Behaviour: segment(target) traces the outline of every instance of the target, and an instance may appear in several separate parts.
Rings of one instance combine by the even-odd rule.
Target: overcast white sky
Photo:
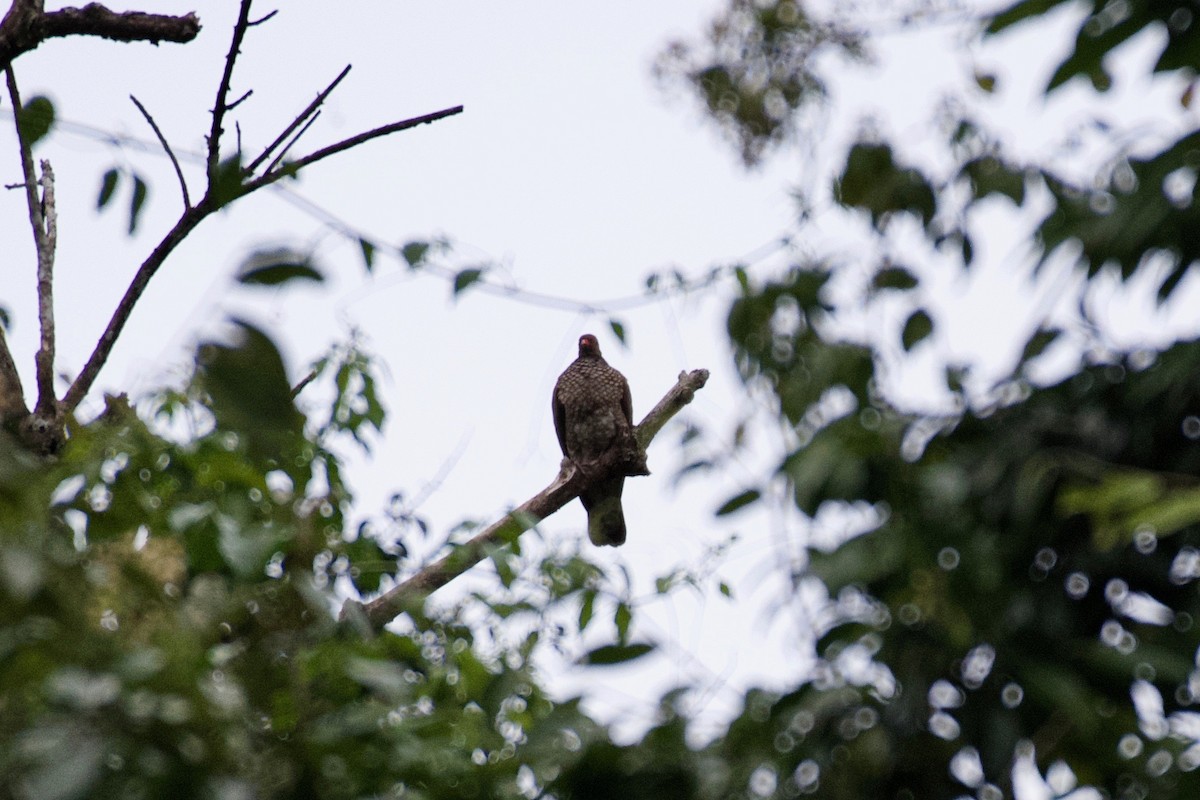
[[[766,275],[787,261],[774,243],[791,231],[795,212],[787,191],[798,183],[823,185],[830,165],[790,151],[749,173],[686,97],[672,97],[651,79],[652,60],[669,38],[698,35],[718,2],[609,3],[601,11],[566,3],[364,2],[349,4],[291,0],[272,21],[249,32],[233,83],[233,94],[255,90],[235,115],[248,152],[273,138],[348,62],[353,68],[299,148],[306,151],[388,122],[462,104],[465,114],[372,143],[314,167],[289,189],[381,242],[396,243],[446,233],[465,259],[499,263],[501,280],[541,294],[595,305],[640,293],[649,272],[677,268],[690,275],[753,255],[752,274]],[[727,442],[734,421],[754,408],[733,371],[723,324],[730,289],[620,310],[630,346],[623,349],[607,329],[607,318],[472,291],[455,303],[444,279],[409,274],[385,257],[365,276],[356,244],[323,233],[322,223],[276,191],[264,191],[205,223],[162,269],[137,309],[94,391],[146,391],[176,377],[198,338],[213,335],[231,312],[249,317],[278,335],[295,375],[353,326],[388,368],[382,391],[392,416],[372,460],[355,471],[362,514],[372,513],[396,489],[412,496],[445,467],[445,476],[419,509],[441,533],[465,518],[487,522],[548,484],[560,459],[549,416],[549,391],[583,331],[597,332],[609,361],[628,376],[640,417],[686,368],[708,367],[713,378],[685,415]],[[667,431],[650,451],[653,476],[626,482],[629,545],[595,554],[601,562],[629,567],[640,595],[674,566],[694,563],[707,547],[738,531],[741,537],[703,593],[681,593],[648,607],[641,634],[665,646],[635,670],[552,672],[563,692],[588,686],[602,715],[644,723],[652,700],[677,683],[698,683],[701,708],[720,720],[741,689],[793,678],[804,670],[804,616],[787,592],[785,565],[801,551],[798,520],[759,513],[716,525],[711,512],[762,472],[782,446],[759,430],[739,469],[673,488],[678,432]],[[76,374],[140,261],[179,214],[181,200],[170,164],[160,155],[63,130],[38,148],[56,169],[59,204],[57,283],[59,371]],[[944,25],[929,34],[885,36],[873,69],[837,68],[821,152],[858,131],[867,114],[879,130],[921,147],[942,97],[970,85],[973,69],[998,72],[1002,94],[991,119],[1032,156],[1082,120],[1075,100],[1049,105],[1030,99],[1065,36],[1022,32],[986,49],[960,47],[961,34]],[[153,136],[128,97],[141,99],[178,152],[200,152],[237,4],[227,1],[199,9],[204,31],[194,44],[153,47],[80,39],[50,41],[15,64],[24,97],[47,93],[62,118],[151,142]],[[982,241],[981,263],[972,275],[929,269],[926,295],[938,308],[939,335],[896,380],[898,394],[924,403],[944,361],[978,361],[995,378],[1022,344],[1034,311],[1061,303],[1063,282],[1038,289],[1013,277],[1028,266],[1022,226],[998,213]],[[10,343],[29,388],[36,342],[33,251],[21,192],[0,192],[0,301],[14,317]],[[318,240],[317,258],[332,279],[323,288],[249,292],[230,285],[241,256],[255,246]],[[129,180],[103,215],[93,209],[101,175],[110,166],[140,172],[152,187],[137,237],[125,236]],[[829,212],[806,230],[799,252],[870,252],[855,225]],[[1130,108],[1157,114],[1174,88],[1149,89],[1117,83]],[[542,526],[548,537],[583,537],[584,514],[575,503]],[[0,127],[0,179],[20,181],[13,133]],[[903,313],[897,307],[856,323],[867,329],[899,329]],[[1113,311],[1123,322],[1146,320],[1151,305],[1143,302]],[[138,2],[129,7],[179,14],[179,2]],[[194,197],[201,193],[201,167],[184,160]],[[734,587],[734,603],[714,591],[718,578]],[[1152,327],[1131,324],[1129,336],[1142,339]],[[1150,41],[1130,51],[1134,60],[1151,51]]]

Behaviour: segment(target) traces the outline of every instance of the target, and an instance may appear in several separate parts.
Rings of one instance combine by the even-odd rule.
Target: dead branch
[[[0,25],[0,66],[7,67],[18,56],[36,48],[46,39],[76,35],[91,35],[124,42],[145,41],[156,44],[160,42],[187,43],[198,35],[201,25],[195,13],[177,16],[132,12],[117,13],[98,3],[90,3],[82,8],[70,7],[45,13],[43,3],[38,0],[15,0]]]
[[[57,235],[57,216],[54,191],[54,174],[48,160],[41,160],[41,175],[42,195],[39,200],[37,189],[39,183],[34,169],[31,144],[21,129],[19,110],[14,115],[28,211],[37,257],[37,288],[40,334],[40,343],[35,359],[38,394],[34,412],[43,421],[57,423],[58,410],[53,383],[53,370],[55,354],[55,332],[53,308],[53,272]],[[14,110],[23,108],[12,65],[5,69],[8,91]]]
[[[130,98],[152,129],[170,160],[176,173],[181,188],[185,210],[191,207],[188,189],[180,164],[168,142],[153,118],[144,106],[132,93]]]
[[[287,140],[288,136],[313,115],[350,71],[352,65],[347,65],[325,89],[317,95],[315,99],[281,132],[271,144],[267,146],[257,158],[246,167],[247,174],[252,174],[261,164],[267,160],[276,149]],[[295,142],[294,138],[289,146]],[[286,148],[281,152],[286,152]]]
[[[567,504],[593,483],[618,470],[628,474],[644,474],[644,451],[654,437],[668,421],[693,399],[695,392],[704,386],[709,376],[707,369],[681,373],[676,383],[633,431],[641,453],[631,453],[618,447],[611,450],[584,474],[572,462],[565,460],[559,473],[550,485],[463,544],[454,547],[450,553],[368,603],[348,601],[342,611],[342,618],[364,620],[373,631],[380,631],[410,604],[422,602],[426,596],[454,579],[493,553],[505,547],[518,536]]]
[[[335,143],[294,161],[282,165],[246,183],[243,188],[243,194],[273,183],[284,177],[292,176],[299,170],[328,157],[360,145],[370,140],[453,116],[463,112],[464,107],[461,105],[382,126]]]
[[[224,116],[231,107],[227,101],[235,62],[248,26],[251,0],[242,0],[238,19],[234,27],[230,48],[226,56],[223,74],[219,84],[215,102],[212,112],[212,125],[207,140],[208,150],[207,171],[210,193],[217,180],[218,167],[220,162],[220,138],[223,132],[223,124]],[[245,99],[245,95],[234,104]]]

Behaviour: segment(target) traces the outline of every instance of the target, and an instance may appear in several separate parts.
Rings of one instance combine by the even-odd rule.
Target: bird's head
[[[600,357],[600,347],[597,338],[592,334],[588,333],[582,335],[579,339],[579,357]]]

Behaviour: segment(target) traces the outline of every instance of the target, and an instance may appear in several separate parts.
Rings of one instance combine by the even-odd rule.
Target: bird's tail
[[[588,532],[590,541],[597,546],[620,546],[626,541],[626,527],[621,500],[624,476],[618,475],[600,483],[580,497],[588,515]]]

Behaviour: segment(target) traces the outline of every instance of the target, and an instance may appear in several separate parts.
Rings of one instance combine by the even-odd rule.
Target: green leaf
[[[910,315],[904,326],[901,337],[903,347],[905,351],[910,351],[919,343],[931,335],[933,331],[933,322],[930,316],[923,309],[919,309]]]
[[[627,345],[626,336],[626,330],[624,324],[614,318],[609,318],[609,325],[614,334],[621,343],[623,345]]]
[[[18,124],[22,137],[30,149],[50,132],[55,121],[56,113],[53,103],[46,97],[38,95],[32,98],[24,104],[18,116]]]
[[[873,291],[890,290],[908,291],[919,285],[918,279],[906,268],[897,266],[890,266],[879,270],[875,275],[872,281],[871,287]]]
[[[726,597],[732,599],[733,595],[732,591],[729,585],[723,581],[718,583],[718,588],[721,594]]]
[[[359,238],[359,243],[363,259],[365,269],[368,274],[373,271],[376,249],[376,245],[372,242],[364,238]]]
[[[981,90],[989,94],[995,91],[997,80],[995,74],[985,73],[981,73],[977,71],[974,75],[975,82]]]
[[[129,225],[128,232],[132,236],[136,231],[148,192],[148,186],[136,172],[133,176],[134,185],[130,203]]]
[[[404,259],[411,268],[417,268],[423,263],[431,247],[430,243],[426,241],[412,241],[404,245],[401,249],[401,254]]]
[[[585,590],[582,594],[582,598],[578,620],[578,629],[582,632],[588,625],[593,617],[596,594],[595,590]]]
[[[481,280],[485,270],[478,268],[469,268],[459,271],[455,276],[453,286],[453,293],[456,297],[473,284]]]
[[[1058,328],[1040,328],[1027,340],[1018,363],[1023,364],[1039,356],[1062,334],[1062,330]]]
[[[654,645],[646,643],[632,643],[620,645],[606,645],[595,649],[586,654],[580,659],[580,663],[591,666],[605,666],[625,663],[643,657],[654,649]]]
[[[243,263],[236,277],[238,283],[248,286],[279,286],[290,281],[309,281],[320,283],[324,281],[324,275],[312,265],[307,255],[285,248],[258,251],[250,255]]]
[[[623,643],[627,641],[629,629],[632,618],[632,611],[629,605],[622,601],[617,604],[614,613],[614,622],[618,635],[619,641]]]
[[[761,491],[754,489],[749,489],[729,499],[716,510],[715,516],[725,516],[745,507],[757,501],[761,496]]]
[[[906,211],[916,214],[926,226],[930,225],[936,210],[936,199],[929,180],[916,169],[900,167],[894,160],[892,150],[888,145],[858,142],[854,145],[848,155],[844,169],[835,186],[835,195],[841,205],[864,209],[870,213],[872,224],[878,229],[882,227],[889,214]]]
[[[295,407],[283,359],[272,340],[260,330],[246,322],[234,320],[238,332],[231,344],[209,342],[201,346],[198,356],[202,385],[211,399],[213,412],[222,428],[236,432],[246,441],[249,454],[258,459],[275,461],[299,483],[293,462],[282,458],[285,451],[298,440],[302,432],[303,418]],[[299,477],[306,480],[307,476],[300,472]]]
[[[241,160],[241,154],[237,153],[219,163],[211,179],[209,197],[215,208],[221,208],[240,197],[245,176],[243,170]]]
[[[108,205],[112,198],[118,185],[121,172],[115,168],[111,168],[104,173],[97,199],[97,210],[101,210]]]
[[[992,17],[985,30],[990,35],[998,33],[1013,25],[1032,17],[1044,15],[1068,0],[1020,0]]]

